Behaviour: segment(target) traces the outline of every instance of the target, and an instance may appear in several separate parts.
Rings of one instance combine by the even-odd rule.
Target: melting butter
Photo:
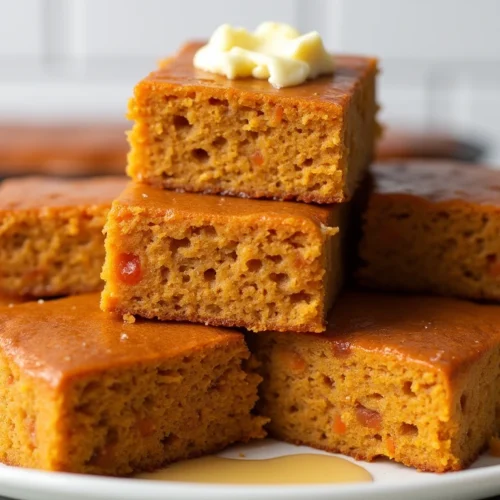
[[[226,24],[219,27],[210,38],[209,43],[198,50],[194,57],[193,63],[195,67],[210,72],[223,75],[230,79],[251,76],[258,79],[267,79],[276,88],[287,87],[301,84],[308,79],[312,79],[321,75],[333,73],[334,69],[334,61],[332,56],[326,52],[320,35],[316,32],[312,32],[302,35],[292,27],[282,23],[264,22],[252,33],[243,28],[236,28]]]
[[[313,454],[298,454],[259,460],[233,459],[211,456],[176,463],[160,471],[138,475],[138,478],[153,480],[220,484],[245,485],[288,485],[372,482],[372,477],[365,469],[342,458],[327,455]]]

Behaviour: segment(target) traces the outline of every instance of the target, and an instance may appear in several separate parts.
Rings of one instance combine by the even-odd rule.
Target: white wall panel
[[[87,55],[96,56],[116,55],[121,56],[129,55],[133,56],[142,55],[159,57],[175,51],[186,39],[208,37],[218,25],[226,22],[252,28],[264,20],[274,20],[297,24],[296,0],[186,0],[178,1],[156,0],[86,0],[83,22],[85,28],[85,40],[83,49]]]
[[[486,59],[498,60],[500,55],[500,38],[499,34],[500,14],[500,1],[496,0],[342,0],[342,49],[351,51],[376,53],[384,57],[457,60]],[[334,18],[335,13],[331,12],[329,17]]]
[[[40,0],[4,0],[2,4],[2,11],[0,17],[0,57],[39,56],[43,53],[45,47],[44,32],[44,3]]]

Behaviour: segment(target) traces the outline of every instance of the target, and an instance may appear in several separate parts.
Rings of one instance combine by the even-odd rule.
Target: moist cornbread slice
[[[342,284],[342,238],[345,228],[346,205],[317,206],[285,202],[246,199],[166,191],[132,182],[113,204],[106,225],[106,258],[102,275],[106,283],[102,296],[102,310],[164,320],[182,320],[217,325],[246,327],[251,330],[267,330],[319,332],[324,330],[325,316]]]
[[[251,411],[257,399],[257,386],[261,378],[249,369],[249,353],[241,333],[229,330],[181,323],[138,322],[129,325],[100,311],[98,294],[90,294],[42,303],[34,302],[0,310],[0,402],[2,409],[0,421],[0,461],[8,464],[48,470],[109,475],[124,475],[153,469],[173,461],[217,451],[234,442],[263,437],[262,425],[267,419],[252,416]]]
[[[360,264],[357,277],[362,285],[376,289],[424,292],[475,299],[500,300],[500,172],[472,165],[448,162],[405,161],[383,163],[373,166],[374,189],[363,217],[363,237],[359,248]]]
[[[125,177],[108,177],[74,180],[53,179],[42,177],[27,177],[4,181],[0,186],[0,292],[10,295],[40,297],[55,296],[99,290],[102,286],[100,274],[104,259],[104,238],[102,231],[112,201],[122,190],[126,184]]]
[[[499,402],[498,383],[500,372],[500,307],[437,297],[401,296],[351,292],[340,297],[332,313],[329,327],[324,335],[305,335],[276,333],[249,335],[250,346],[260,362],[264,380],[260,387],[260,410],[270,418],[269,433],[277,438],[367,460],[383,456],[424,471],[441,472],[462,469],[475,459],[498,428],[500,417],[494,412]]]
[[[129,137],[131,148],[128,158],[128,173],[133,179],[160,187],[208,193],[220,193],[256,198],[294,199],[306,202],[329,203],[344,201],[352,196],[373,156],[375,137],[377,133],[375,91],[377,60],[353,56],[335,56],[336,68],[334,74],[317,78],[298,86],[276,89],[266,81],[249,78],[231,80],[193,67],[193,56],[204,43],[187,43],[174,58],[165,61],[159,69],[137,84],[129,106],[128,118],[135,122]]]

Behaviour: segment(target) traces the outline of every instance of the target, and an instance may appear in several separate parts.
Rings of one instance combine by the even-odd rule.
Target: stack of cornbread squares
[[[477,167],[424,163],[373,166],[371,182],[364,183],[377,136],[375,89],[377,62],[370,58],[337,56],[335,72],[295,87],[275,89],[267,81],[248,78],[232,80],[193,68],[192,59],[200,44],[190,43],[136,86],[129,113],[134,122],[127,172],[132,180],[125,188],[123,178],[59,181],[37,178],[7,181],[0,190],[0,288],[6,296],[0,315],[0,460],[8,464],[59,471],[119,475],[154,469],[170,462],[214,452],[234,443],[270,436],[368,460],[381,456],[427,471],[457,470],[470,465],[500,428],[500,307],[435,296],[385,294],[354,289],[341,293],[356,242],[351,237],[361,205],[351,201],[362,185],[368,188],[356,281],[372,289],[448,295],[472,299],[500,300],[500,173]],[[99,308],[99,274],[104,258],[102,229],[107,216],[103,291]]]

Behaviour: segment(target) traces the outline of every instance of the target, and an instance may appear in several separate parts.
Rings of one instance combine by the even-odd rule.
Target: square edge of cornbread
[[[0,399],[11,402],[0,425],[0,461],[12,465],[70,472],[113,475],[126,475],[134,472],[151,470],[172,461],[217,451],[234,442],[264,437],[262,426],[267,420],[252,413],[260,380],[243,337],[240,333],[192,325],[194,330],[219,332],[216,337],[204,336],[205,345],[193,349],[192,341],[173,355],[150,352],[139,344],[143,359],[123,359],[123,352],[112,367],[101,358],[108,342],[98,339],[98,333],[87,337],[78,332],[76,340],[67,338],[66,342],[80,343],[85,338],[82,349],[97,360],[86,367],[84,359],[76,360],[76,367],[70,366],[75,348],[65,350],[64,342],[50,341],[47,349],[61,349],[62,364],[51,355],[44,357],[37,333],[31,338],[27,337],[26,325],[19,325],[18,315],[35,308],[39,313],[41,305],[34,303],[29,306],[19,306],[15,312],[7,308],[0,308],[0,315],[12,319],[0,332],[0,378],[4,379],[0,393]],[[206,411],[206,420],[201,419],[197,428],[206,423],[212,427],[207,439],[192,432],[188,423]],[[133,332],[142,329],[141,325],[124,325],[119,343],[135,343]],[[54,300],[82,309],[84,298]],[[173,403],[162,410],[160,398],[154,396],[155,390]],[[192,377],[193,367],[200,366],[202,372],[193,380],[183,381]],[[168,409],[179,399],[183,402],[177,411]],[[161,449],[162,432],[166,433],[165,450]],[[209,403],[200,401],[211,393]],[[110,318],[103,320],[103,325],[111,321],[121,323]],[[82,315],[75,323],[87,321]],[[237,386],[238,398],[231,396]],[[24,329],[15,334],[16,325]],[[89,296],[97,303],[97,294]],[[188,442],[192,437],[194,441],[193,448]],[[55,330],[58,335],[68,333]]]
[[[148,251],[137,256],[137,249],[144,245],[144,238],[137,238],[138,234],[145,231],[156,241],[165,239],[163,246],[170,249],[175,258],[180,258],[188,252],[191,258],[204,261],[191,247],[192,239],[201,232],[197,249],[203,253],[203,245],[211,245],[210,240],[221,238],[214,248],[218,249],[225,248],[225,240],[229,238],[234,247],[223,259],[231,257],[233,266],[239,266],[242,274],[248,274],[270,266],[271,279],[277,282],[290,279],[282,261],[284,256],[265,260],[264,256],[252,257],[252,248],[266,244],[265,234],[268,230],[277,241],[283,242],[298,235],[306,240],[291,244],[290,251],[296,253],[298,259],[317,263],[322,282],[318,296],[324,301],[313,322],[297,326],[297,331],[322,331],[325,316],[342,283],[339,225],[341,232],[348,210],[345,204],[322,207],[258,200],[246,200],[191,194],[167,192],[146,186],[131,183],[124,193],[113,203],[106,227],[106,242],[107,254],[102,276],[106,283],[101,302],[102,309],[120,314],[127,313],[172,320],[186,320],[225,326],[244,326],[248,328],[288,330],[296,328],[290,323],[263,322],[259,327],[214,315],[199,315],[198,310],[204,303],[217,304],[218,297],[196,298],[197,312],[184,316],[172,313],[148,311],[143,308],[127,308],[128,299],[122,300],[131,293],[136,297],[145,292],[156,294],[156,290],[165,288],[163,282],[146,282],[146,289],[141,290],[140,280],[127,290],[121,281],[119,269],[121,255],[136,256],[137,265],[144,270],[143,262],[150,260]],[[175,280],[173,265],[164,254],[157,262],[150,262],[153,268],[149,279],[157,281],[161,270],[158,266],[168,268],[168,280]],[[250,247],[238,250],[253,229],[261,233],[259,241],[247,241]],[[198,199],[210,203],[212,211],[207,211],[195,206]],[[197,276],[183,276],[184,283],[191,283],[193,279],[207,271],[200,269]],[[172,298],[158,296],[153,300],[168,303]],[[215,280],[220,269],[216,266],[210,266]],[[229,273],[228,282],[237,283],[236,276],[232,281]],[[238,206],[246,208],[238,215]],[[305,244],[314,246],[300,250]],[[221,302],[220,307],[219,314],[225,308]],[[194,285],[184,284],[184,289]],[[327,259],[329,253],[336,254]]]
[[[362,298],[377,297],[377,294],[361,293],[359,311],[349,322],[344,317],[339,321],[346,333],[336,327],[322,335],[304,336],[292,333],[270,332],[265,335],[247,333],[247,343],[260,364],[260,372],[264,379],[260,387],[259,409],[272,419],[268,427],[271,436],[295,443],[350,455],[358,459],[371,460],[378,456],[385,456],[423,471],[440,472],[463,469],[475,460],[499,427],[500,394],[496,389],[500,364],[500,337],[488,320],[476,322],[482,311],[490,311],[490,317],[500,316],[494,306],[479,306],[458,300],[424,298],[438,306],[465,306],[460,321],[470,321],[470,335],[476,334],[476,341],[461,355],[455,356],[463,342],[453,340],[446,332],[433,331],[432,323],[441,324],[439,314],[429,308],[429,321],[421,332],[428,337],[424,354],[416,354],[410,330],[405,334],[398,333],[398,322],[405,316],[399,311],[381,320],[387,327],[371,323],[371,312],[364,318]],[[342,297],[336,307],[348,306]],[[389,341],[391,328],[395,331],[394,342]],[[335,323],[335,309],[331,317]],[[419,325],[408,325],[415,330]],[[461,336],[466,328],[456,333]],[[445,346],[451,341],[449,351]]]
[[[353,56],[340,57],[337,71],[342,73],[344,61],[357,60],[363,70],[357,68],[356,79],[350,75],[349,88],[340,74],[338,92],[315,92],[316,87],[311,88],[309,96],[304,90],[321,82],[326,84],[332,77],[321,77],[300,86],[276,90],[266,82],[253,79],[231,80],[192,68],[190,57],[194,46],[188,44],[158,69],[136,85],[134,95],[129,104],[129,118],[136,122],[128,138],[132,146],[128,158],[127,172],[134,179],[160,187],[212,194],[242,195],[254,198],[266,198],[320,203],[324,204],[349,200],[372,158],[376,133],[375,77],[378,71],[376,59]],[[269,106],[278,108],[276,120],[281,121],[284,107],[288,105],[295,106],[298,98],[304,115],[328,117],[327,110],[334,115],[332,127],[340,131],[328,150],[339,149],[330,159],[328,183],[324,172],[316,176],[306,190],[300,188],[301,183],[274,187],[255,179],[250,183],[225,183],[225,176],[216,181],[200,181],[201,177],[183,177],[174,172],[159,172],[163,167],[153,166],[149,157],[144,151],[154,144],[152,136],[168,125],[157,122],[153,131],[148,124],[149,113],[142,118],[141,109],[143,99],[146,107],[151,92],[159,92],[162,88],[181,99],[185,98],[194,99],[198,93],[209,90],[213,100],[221,103],[230,100],[233,105],[247,109],[255,109]],[[373,119],[356,112],[354,103],[364,99],[369,110],[365,110]],[[354,147],[361,129],[365,138],[366,148]],[[166,75],[171,68],[175,77],[176,67],[186,82],[177,77],[169,79]],[[255,160],[261,166],[262,156],[258,147]],[[371,89],[373,95],[368,99],[367,86]],[[212,147],[207,144],[195,146],[201,148]],[[191,165],[197,171],[196,160]],[[247,153],[253,163],[253,154]],[[245,85],[251,85],[251,89],[244,89]],[[304,157],[307,166],[310,159]],[[211,154],[219,155],[215,149]],[[180,63],[178,58],[187,60]],[[295,171],[301,171],[296,165]]]

